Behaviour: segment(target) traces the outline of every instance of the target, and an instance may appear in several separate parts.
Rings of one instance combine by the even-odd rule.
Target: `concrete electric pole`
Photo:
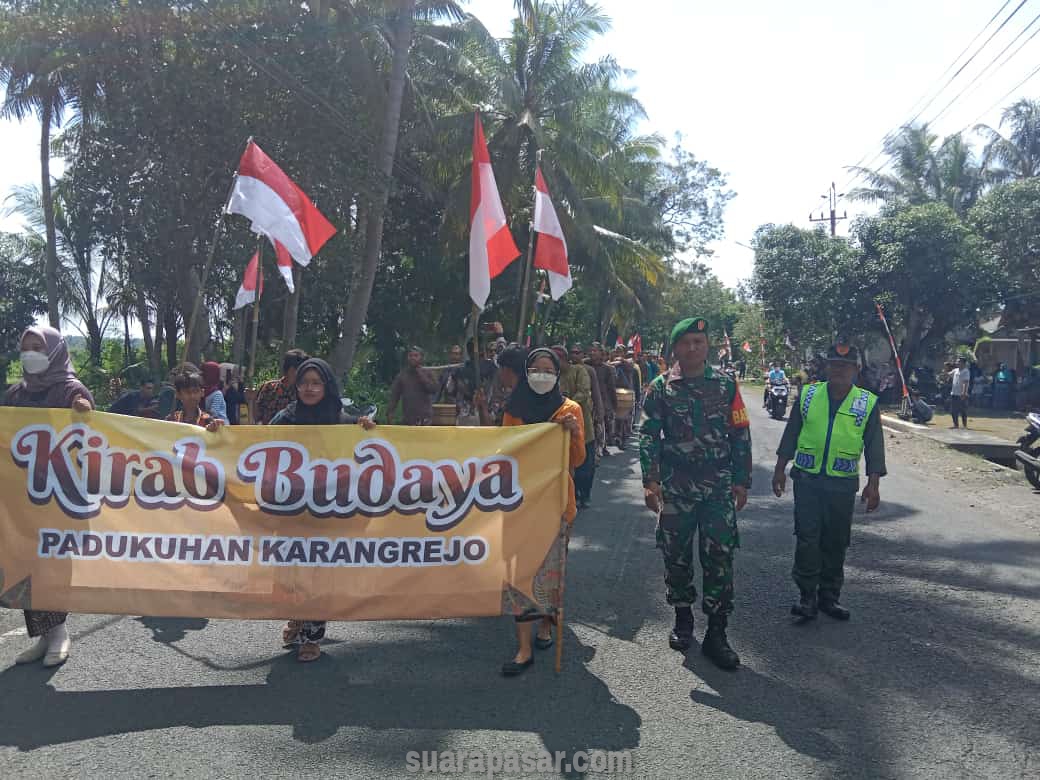
[[[837,221],[847,219],[847,212],[843,212],[842,216],[838,217],[836,210],[838,199],[844,195],[844,193],[838,194],[834,183],[832,182],[829,194],[820,197],[829,200],[829,219],[821,210],[821,217],[815,218],[810,212],[809,219],[810,222],[830,222],[830,233],[831,237],[836,237],[836,229]]]

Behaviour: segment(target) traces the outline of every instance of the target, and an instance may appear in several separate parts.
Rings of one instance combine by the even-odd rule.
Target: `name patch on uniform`
[[[797,467],[805,469],[813,469],[815,466],[815,454],[800,452],[796,454],[795,463]]]
[[[734,397],[731,403],[731,416],[730,423],[733,428],[749,428],[750,422],[745,403],[744,404],[738,385],[735,389]]]
[[[851,474],[857,472],[857,461],[843,458],[835,458],[833,465],[833,470],[840,473]]]

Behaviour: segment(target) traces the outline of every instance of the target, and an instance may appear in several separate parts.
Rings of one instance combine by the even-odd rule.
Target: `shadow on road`
[[[353,748],[376,750],[398,769],[407,750],[440,750],[442,732],[477,730],[532,732],[540,736],[548,751],[631,750],[639,744],[640,717],[632,709],[615,701],[606,685],[584,668],[594,652],[568,630],[564,672],[557,676],[552,670],[553,652],[539,654],[535,669],[518,679],[506,680],[499,676],[498,665],[508,652],[511,625],[501,620],[422,624],[429,635],[421,642],[341,643],[313,664],[299,665],[290,653],[271,658],[266,684],[174,687],[118,690],[58,691],[50,683],[54,670],[13,666],[1,671],[0,744],[26,750],[106,736],[180,727],[291,725],[295,740],[310,744],[330,739],[343,726],[380,730],[381,737]],[[502,658],[486,649],[502,647]]]

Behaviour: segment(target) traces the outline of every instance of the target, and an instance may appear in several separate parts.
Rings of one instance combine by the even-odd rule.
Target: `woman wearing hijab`
[[[309,358],[299,365],[295,379],[296,400],[274,416],[269,425],[312,425],[359,424],[367,431],[375,427],[375,423],[367,417],[357,417],[349,415],[343,410],[338,383],[330,366],[323,359]],[[283,630],[282,637],[284,647],[297,647],[297,661],[310,662],[320,658],[320,642],[325,636],[326,622],[313,620],[290,620]]]
[[[67,345],[61,334],[53,328],[41,326],[25,329],[20,341],[21,361],[24,378],[5,393],[0,405],[7,406],[45,408],[70,408],[78,412],[88,412],[94,408],[94,399],[89,390],[77,379],[69,357]],[[66,625],[67,613],[27,610],[24,614],[29,637],[36,638],[36,643],[16,658],[17,664],[27,664],[42,660],[44,666],[51,667],[64,663],[69,656],[70,640]]]
[[[222,420],[224,424],[230,424],[225,400],[222,390],[219,364],[213,361],[207,361],[202,364],[201,369],[203,381],[203,396],[202,409],[212,417]]]
[[[525,363],[525,371],[521,376],[507,403],[502,425],[509,426],[553,422],[560,424],[570,434],[569,483],[568,501],[564,517],[568,524],[572,523],[576,513],[574,470],[584,462],[585,456],[583,413],[578,403],[563,396],[559,386],[560,362],[551,349],[538,348],[530,351]],[[502,672],[506,677],[520,674],[533,664],[532,632],[527,620],[516,619],[516,628],[519,647],[513,659],[503,664]],[[545,616],[539,623],[534,645],[540,649],[550,648],[553,643],[552,631],[553,619]]]

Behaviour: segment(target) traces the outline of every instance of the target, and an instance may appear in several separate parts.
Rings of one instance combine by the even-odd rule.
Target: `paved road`
[[[322,661],[302,667],[279,650],[274,623],[73,616],[74,658],[58,672],[11,665],[26,638],[6,635],[20,626],[20,614],[0,612],[0,776],[269,777],[317,773],[339,777],[406,778],[405,755],[410,750],[632,750],[638,777],[797,778],[1040,777],[1040,531],[1033,520],[1040,498],[1024,488],[987,493],[928,473],[927,464],[906,462],[893,452],[878,515],[857,517],[846,592],[854,620],[795,627],[790,622],[791,501],[768,495],[768,479],[781,425],[752,410],[756,460],[755,489],[742,521],[732,641],[745,663],[737,673],[719,672],[695,652],[685,660],[665,644],[671,615],[665,603],[652,523],[641,507],[637,462],[630,453],[616,456],[600,471],[594,509],[579,515],[569,569],[565,673],[555,676],[547,655],[522,679],[502,680],[497,668],[512,650],[511,625],[505,620],[335,624]]]

